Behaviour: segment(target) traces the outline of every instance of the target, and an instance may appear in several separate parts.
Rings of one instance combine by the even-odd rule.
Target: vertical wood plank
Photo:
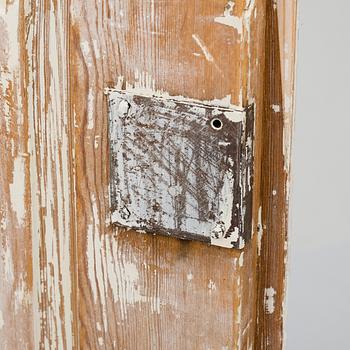
[[[23,25],[24,18],[23,5],[18,1],[0,1],[0,31],[1,35],[0,48],[0,162],[0,290],[0,347],[5,350],[16,349],[28,349],[32,347],[34,334],[32,318],[33,316],[31,294],[33,281],[32,272],[32,255],[30,217],[30,156],[28,146],[28,122],[26,115],[25,67],[22,63],[24,58],[25,52],[24,42],[25,32]]]
[[[26,42],[28,71],[27,78],[29,141],[31,183],[31,204],[33,283],[34,342],[35,348],[56,349],[71,349],[74,344],[74,275],[75,271],[74,256],[74,236],[75,232],[74,221],[74,184],[72,180],[72,145],[70,139],[71,122],[68,101],[68,62],[67,58],[68,16],[68,1],[50,0],[34,0],[26,4],[27,32]]]
[[[68,104],[67,47],[67,3],[53,0],[2,2],[0,6],[1,30],[4,39],[1,43],[1,88],[0,105],[4,118],[1,119],[1,163],[0,175],[1,186],[0,224],[1,239],[0,250],[1,296],[0,331],[1,349],[69,349],[73,347],[74,262],[74,223],[72,202],[73,188],[71,173],[72,154],[70,140],[70,122]]]
[[[264,99],[265,111],[263,120],[262,179],[261,195],[262,211],[262,220],[260,224],[260,240],[259,245],[261,254],[259,258],[258,271],[259,278],[257,311],[258,315],[256,346],[261,349],[282,349],[284,337],[283,331],[285,311],[284,309],[286,268],[288,239],[287,235],[288,225],[288,210],[291,142],[294,100],[294,81],[296,34],[296,1],[281,1],[267,1],[266,16],[267,25],[266,36],[266,55]]]
[[[223,102],[243,105],[255,101],[259,112],[262,107],[262,85],[264,41],[264,1],[238,1],[234,2],[193,0],[186,2],[186,10],[182,1],[84,1],[72,0],[71,8],[70,67],[72,107],[75,118],[75,140],[77,200],[79,309],[79,331],[80,347],[88,349],[122,348],[127,349],[163,348],[180,349],[241,349],[254,347],[255,321],[257,240],[256,236],[244,252],[206,246],[202,244],[114,229],[109,224],[109,162],[107,132],[107,105],[104,93],[104,88],[115,86],[120,76],[124,77],[124,87],[131,85],[143,91],[161,90],[173,95],[181,95],[204,100],[219,99]],[[258,208],[255,204],[256,224]]]

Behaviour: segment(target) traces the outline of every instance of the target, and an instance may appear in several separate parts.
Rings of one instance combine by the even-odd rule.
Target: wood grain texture
[[[288,238],[288,214],[291,138],[293,121],[296,30],[296,1],[287,1],[281,0],[276,2],[268,1],[266,11],[267,30],[265,39],[266,43],[266,61],[264,83],[264,97],[265,111],[263,120],[262,175],[261,197],[262,207],[262,218],[260,230],[260,254],[258,264],[258,290],[257,309],[258,315],[257,324],[256,347],[260,349],[279,349],[283,347],[284,336],[283,332],[285,312],[284,307],[286,280],[286,269]]]
[[[2,115],[0,122],[0,343],[2,349],[237,349],[282,349],[284,308],[290,140],[292,129],[296,1],[248,0],[226,1],[182,0],[68,0],[8,0],[0,3],[0,111]],[[243,107],[255,102],[256,114],[255,176],[253,216],[254,237],[242,251],[211,247],[199,242],[187,242],[172,238],[142,234],[113,228],[110,222],[108,116],[105,88],[117,86],[121,88],[132,87],[142,91],[154,91],[214,102],[208,103],[233,104]]]
[[[0,256],[1,286],[0,341],[2,349],[71,349],[74,343],[73,334],[73,280],[74,274],[73,253],[74,225],[72,204],[71,147],[69,139],[70,127],[67,98],[68,94],[67,59],[67,8],[65,2],[46,0],[12,1],[1,2],[1,33],[5,38],[1,43],[1,111],[4,117],[1,121],[1,200],[1,235]]]
[[[185,10],[183,1],[84,1],[72,0],[70,9],[72,25],[70,45],[72,107],[75,118],[75,140],[77,199],[79,310],[79,339],[81,349],[248,349],[254,346],[256,285],[256,236],[244,252],[226,250],[197,243],[112,229],[109,224],[108,166],[109,162],[107,132],[107,104],[103,89],[117,85],[118,76],[123,76],[126,83],[140,89],[165,91],[172,95],[181,95],[202,100],[225,99],[242,106],[256,100],[258,112],[262,109],[262,82],[264,39],[264,1],[237,1],[231,15],[238,19],[238,28],[216,22],[215,17],[224,17],[227,2],[220,0],[210,2],[195,0],[187,1]],[[255,224],[258,209],[255,204]],[[260,93],[255,92],[260,85]]]
[[[13,2],[1,1],[0,6],[0,116],[0,220],[0,348],[5,349],[29,349],[33,342],[34,329],[32,319],[33,315],[31,293],[33,283],[32,268],[31,228],[28,224],[30,220],[30,156],[28,148],[28,121],[26,117],[25,90],[25,67],[21,63],[25,54],[23,45],[25,34],[22,24],[23,18],[23,8],[18,1]]]
[[[75,269],[74,258],[74,206],[71,202],[74,198],[74,187],[71,167],[72,157],[70,135],[70,118],[68,100],[68,81],[67,38],[68,26],[67,5],[66,1],[46,0],[35,0],[26,6],[27,32],[27,58],[28,70],[27,81],[31,186],[33,286],[34,334],[34,343],[36,348],[59,349],[71,349],[74,343],[73,334],[74,273]]]

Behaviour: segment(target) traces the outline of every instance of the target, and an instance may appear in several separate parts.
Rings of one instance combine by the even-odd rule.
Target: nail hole
[[[221,120],[219,119],[214,119],[211,121],[211,125],[214,129],[219,130],[222,128],[223,124]]]

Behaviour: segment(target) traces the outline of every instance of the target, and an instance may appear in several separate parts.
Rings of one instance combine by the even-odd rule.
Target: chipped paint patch
[[[222,70],[219,67],[216,63],[213,56],[212,55],[207,47],[201,39],[197,34],[193,34],[192,37],[196,44],[199,46],[207,61],[214,65],[215,69],[223,76]]]
[[[18,156],[14,161],[13,180],[11,185],[10,183],[10,195],[12,208],[16,215],[19,226],[21,226],[24,222],[26,212],[25,211],[25,204],[24,200],[25,196],[25,160],[22,156]]]
[[[277,293],[273,287],[268,287],[270,288],[265,288],[265,294],[264,292],[265,300],[265,310],[267,314],[273,314],[275,310],[275,297]]]
[[[12,284],[14,280],[13,262],[11,249],[5,244],[4,247],[1,258],[3,263],[3,265],[4,277],[5,277],[8,284]]]
[[[258,234],[258,242],[257,240],[258,248],[258,254],[260,257],[261,253],[261,248],[263,233],[262,213],[262,206],[260,206],[258,210],[258,224],[257,228]]]
[[[187,281],[190,282],[193,280],[193,276],[192,272],[189,272],[187,275]]]
[[[210,279],[208,285],[208,289],[211,291],[215,291],[217,289],[216,285],[214,281]]]
[[[231,121],[236,123],[243,122],[244,120],[245,115],[244,114],[233,111],[234,112],[226,112],[224,113],[226,118]]]
[[[228,1],[223,16],[217,17],[213,20],[217,23],[225,25],[233,28],[237,30],[238,34],[242,35],[243,27],[243,21],[241,17],[235,16],[233,14],[234,9],[235,5],[234,1]]]
[[[28,288],[25,282],[22,274],[21,273],[19,280],[18,285],[14,293],[14,302],[15,310],[16,314],[20,310],[21,310],[23,306],[29,307],[31,305],[32,297],[31,293]]]
[[[0,331],[1,331],[5,323],[4,322],[2,311],[0,309]]]
[[[281,111],[281,109],[280,105],[276,104],[272,104],[271,107],[271,109],[276,113],[282,112]]]
[[[207,61],[212,62],[214,62],[214,58],[213,57],[206,46],[197,34],[193,34],[192,37],[193,39],[200,48],[202,51]]]
[[[242,267],[243,267],[244,261],[244,253],[243,251],[240,255],[239,260],[239,266]]]
[[[141,73],[136,70],[135,77],[135,84],[130,84],[129,82],[125,82],[125,92],[135,95],[139,95],[151,97],[157,97],[165,99],[171,99],[175,101],[182,102],[205,105],[235,110],[238,112],[243,112],[245,108],[240,105],[240,106],[232,104],[232,97],[230,94],[225,96],[221,98],[215,98],[211,100],[199,100],[183,96],[182,95],[172,96],[167,92],[162,90],[157,90],[155,87],[155,81],[151,75],[146,72],[141,72]],[[113,92],[122,90],[122,86],[124,85],[124,76],[119,76],[117,80],[115,88],[106,88],[104,93],[108,95],[108,94]]]

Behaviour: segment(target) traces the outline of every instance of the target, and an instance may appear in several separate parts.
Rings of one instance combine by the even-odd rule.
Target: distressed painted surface
[[[0,349],[69,349],[73,347],[73,287],[72,278],[74,267],[72,260],[73,221],[71,211],[71,178],[70,174],[71,150],[69,136],[69,122],[67,95],[67,9],[65,2],[45,0],[21,1],[0,1],[0,27],[2,37],[0,55],[1,92],[0,99],[1,112],[0,175],[0,223]]]
[[[0,45],[0,161],[0,341],[2,349],[165,349],[280,349],[282,342],[286,216],[286,202],[292,103],[292,72],[294,64],[294,2],[256,0],[216,1],[188,0],[185,7],[183,0],[148,1],[126,0],[14,0],[0,2],[0,27],[2,38]],[[262,200],[253,202],[253,226],[258,232],[241,252],[160,236],[142,235],[110,226],[109,185],[109,163],[106,88],[115,86],[119,81],[122,89],[131,87],[144,91],[160,91],[206,101],[243,106],[255,103],[257,116],[255,158],[258,163],[263,158],[263,168],[255,167],[254,198],[258,199],[262,189]],[[280,58],[282,68],[281,79],[268,79],[270,71],[279,72],[279,67],[271,65]],[[265,32],[266,19],[280,34],[278,39]],[[265,61],[265,45],[270,51],[278,41],[282,50],[276,51]],[[272,94],[271,86],[277,86],[282,79],[283,93]],[[270,9],[275,9],[274,16],[279,16],[280,25],[272,21]],[[273,166],[274,156],[278,157],[278,169]]]
[[[71,169],[72,150],[70,138],[71,121],[69,112],[68,93],[67,29],[67,1],[35,0],[25,8],[25,14],[30,20],[28,24],[26,44],[28,70],[26,78],[27,86],[28,119],[29,137],[31,204],[31,228],[33,276],[32,298],[34,314],[34,348],[71,349],[74,343],[74,312],[75,294],[73,289],[74,281],[74,224],[72,199],[74,199],[74,187]]]
[[[109,110],[109,137],[111,156],[111,198],[112,222],[125,227],[189,239],[199,240],[228,248],[242,248],[251,238],[253,170],[252,158],[253,146],[253,109],[226,109],[183,99],[154,97],[135,95],[131,92],[108,90]],[[215,121],[221,123],[216,130]]]
[[[34,324],[33,326],[32,289],[33,282],[32,273],[32,258],[30,218],[30,190],[29,181],[30,177],[29,168],[30,157],[28,149],[28,121],[26,117],[25,90],[24,78],[25,74],[25,68],[21,63],[23,55],[23,49],[24,28],[20,26],[23,20],[23,10],[18,1],[8,3],[0,1],[0,31],[1,35],[0,46],[0,348],[5,350],[20,349],[29,349],[33,344]]]
[[[142,94],[155,92],[205,101],[219,101],[227,106],[233,104],[241,107],[256,102],[257,114],[262,110],[261,92],[257,93],[263,70],[264,1],[237,1],[233,11],[242,23],[242,33],[238,33],[236,29],[216,22],[215,18],[224,15],[227,2],[223,0],[208,1],[198,0],[186,1],[186,10],[181,0],[157,1],[73,0],[70,9],[72,23],[71,40],[71,76],[72,110],[75,117],[75,138],[78,234],[78,276],[80,296],[79,301],[79,331],[80,343],[83,348],[113,348],[138,349],[150,348],[195,349],[245,349],[254,346],[256,286],[256,238],[247,244],[242,259],[239,251],[208,246],[200,242],[184,241],[168,237],[149,235],[118,229],[110,225],[109,176],[105,166],[109,165],[108,120],[107,102],[104,92],[107,87],[113,87],[120,83],[119,89],[134,88]],[[257,223],[257,206],[253,216]],[[259,196],[258,186],[254,192]]]

